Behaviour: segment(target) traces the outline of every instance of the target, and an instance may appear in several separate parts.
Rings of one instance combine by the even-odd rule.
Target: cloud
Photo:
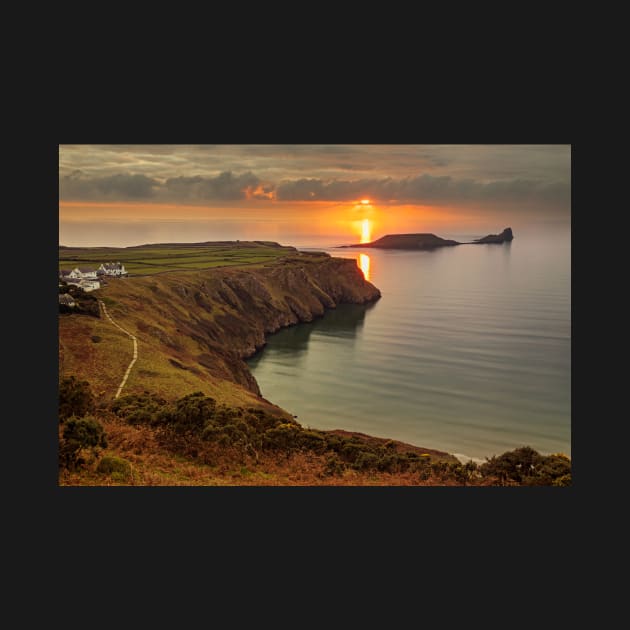
[[[470,179],[457,179],[450,176],[433,176],[427,174],[399,179],[387,178],[380,179],[340,180],[302,179],[283,182],[276,190],[277,200],[294,201],[320,200],[335,201],[349,201],[368,196],[375,202],[428,203],[450,203],[466,201],[485,202],[506,201],[523,201],[536,200],[550,202],[568,202],[570,197],[570,186],[564,182],[542,182],[533,180],[519,179],[485,182],[481,182]]]
[[[559,207],[564,213],[570,206],[570,167],[571,153],[569,145],[60,145],[59,158],[60,198],[66,200],[118,200],[207,204],[244,200],[313,201],[348,202],[367,197],[378,203],[465,205],[524,203]]]
[[[215,177],[204,178],[200,176],[188,177],[181,176],[167,179],[164,185],[164,189],[168,197],[172,196],[179,200],[236,200],[246,198],[257,189],[261,183],[260,179],[250,171],[240,175],[234,175],[231,171],[221,173]]]
[[[153,197],[155,193],[154,187],[159,184],[156,180],[141,174],[118,174],[101,177],[90,177],[78,170],[60,178],[60,197],[67,199],[91,200],[96,199],[145,199]]]
[[[150,199],[154,201],[187,201],[236,200],[254,197],[262,199],[269,198],[273,193],[274,185],[262,185],[261,180],[250,171],[236,176],[231,171],[223,172],[215,177],[194,176],[190,177],[181,176],[169,178],[162,182],[142,174],[122,173],[100,177],[87,175],[79,169],[69,174],[60,177],[60,198],[67,200],[129,200]]]

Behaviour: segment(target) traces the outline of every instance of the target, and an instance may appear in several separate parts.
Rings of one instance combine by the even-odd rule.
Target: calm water
[[[469,245],[426,252],[328,249],[332,255],[357,258],[367,254],[360,262],[365,270],[369,261],[369,279],[382,291],[382,299],[370,306],[342,305],[311,324],[300,324],[270,336],[266,348],[248,362],[264,396],[297,416],[300,424],[320,429],[343,428],[448,451],[462,457],[482,458],[527,444],[544,453],[558,452],[571,453],[570,361],[571,357],[570,233],[568,229],[551,234],[517,233],[510,245]],[[460,240],[479,235],[441,235]]]

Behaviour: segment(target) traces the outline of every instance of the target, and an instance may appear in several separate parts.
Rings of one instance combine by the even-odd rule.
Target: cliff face
[[[380,291],[365,279],[353,259],[292,255],[268,266],[245,269],[226,268],[183,273],[174,273],[112,281],[103,294],[115,303],[108,307],[113,317],[138,335],[141,359],[143,342],[159,346],[162,353],[174,366],[236,383],[256,394],[261,393],[244,360],[265,345],[265,336],[289,325],[311,321],[339,303],[365,303],[379,299]]]

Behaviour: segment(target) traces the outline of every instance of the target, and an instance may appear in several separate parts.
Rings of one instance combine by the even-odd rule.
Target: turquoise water
[[[332,255],[357,258],[362,254],[369,256],[369,279],[382,291],[382,299],[370,306],[341,305],[313,323],[297,325],[270,336],[266,348],[248,362],[264,396],[297,416],[302,425],[323,429],[342,428],[451,452],[463,458],[480,459],[528,444],[542,453],[571,452],[571,266],[570,233],[568,229],[549,233],[516,233],[513,243],[501,245],[469,245],[424,252],[377,250],[326,249]],[[443,235],[447,238],[463,239],[465,235]]]

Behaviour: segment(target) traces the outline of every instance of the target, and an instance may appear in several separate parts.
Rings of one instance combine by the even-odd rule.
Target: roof
[[[68,276],[71,272],[71,270],[63,269],[62,268],[59,272],[59,275],[63,277]]]
[[[85,273],[94,272],[96,271],[96,269],[89,267],[78,267],[78,268],[81,273]]]
[[[70,295],[66,294],[60,294],[59,297],[59,303],[66,304],[71,304],[75,303],[75,300]]]
[[[123,265],[119,262],[117,263],[103,263],[102,265],[104,269],[110,270],[114,270],[121,269]]]

